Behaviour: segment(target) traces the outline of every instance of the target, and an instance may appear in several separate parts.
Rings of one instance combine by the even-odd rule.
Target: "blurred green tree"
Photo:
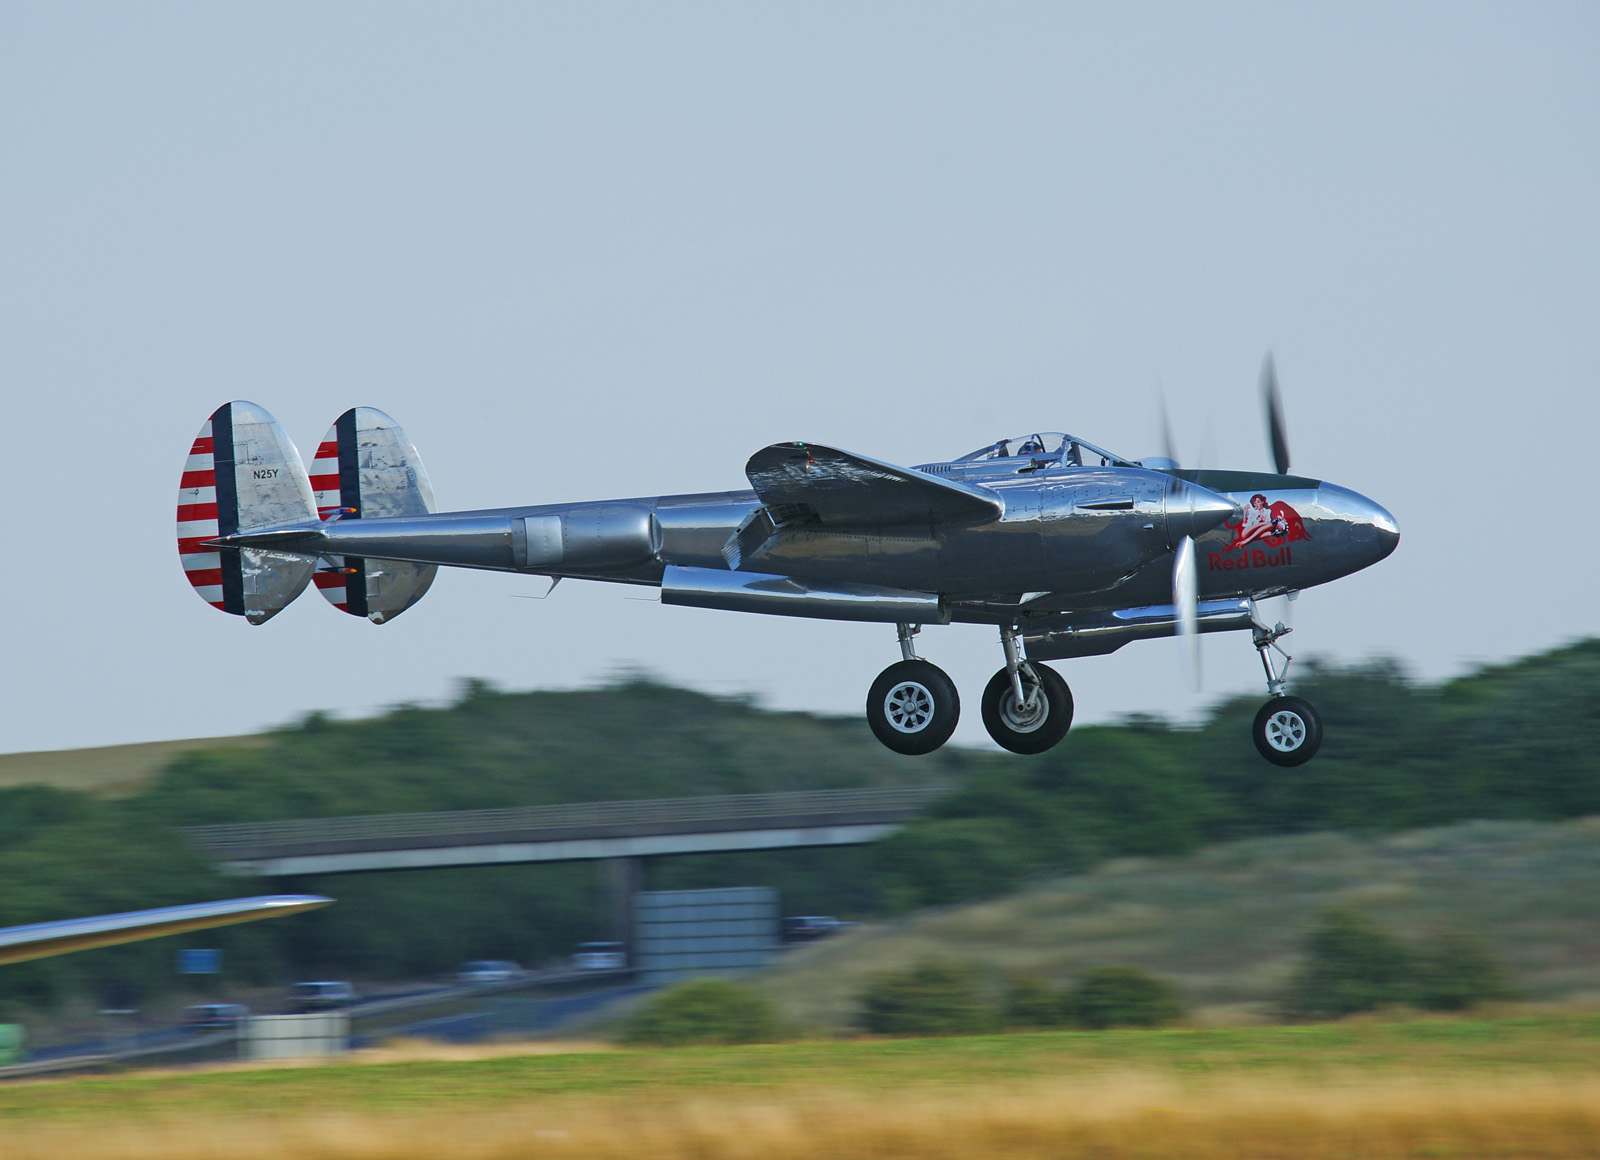
[[[948,962],[926,961],[905,969],[879,974],[862,993],[856,1024],[874,1034],[908,1035],[970,1034],[990,1029],[995,1021],[983,1000],[976,972],[966,966]]]
[[[738,1044],[772,1042],[791,1037],[793,1033],[782,1024],[768,998],[726,979],[710,978],[680,982],[657,994],[627,1022],[622,1041],[642,1045],[679,1046],[698,1044]]]
[[[1167,982],[1139,968],[1127,966],[1105,966],[1088,971],[1063,999],[1063,1013],[1069,1023],[1088,1029],[1104,1029],[1116,1027],[1154,1027],[1177,1021],[1182,1015],[1182,1007],[1175,991]]]

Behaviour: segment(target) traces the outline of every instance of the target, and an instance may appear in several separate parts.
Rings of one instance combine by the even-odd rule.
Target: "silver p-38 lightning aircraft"
[[[177,516],[180,559],[196,592],[215,607],[261,625],[313,582],[336,608],[383,625],[423,597],[440,565],[658,587],[662,604],[895,625],[902,657],[873,681],[865,710],[873,733],[894,752],[923,755],[940,747],[956,728],[961,703],[950,677],[915,652],[914,638],[925,624],[974,623],[997,627],[1005,660],[980,697],[984,726],[1002,748],[1040,754],[1061,740],[1071,725],[1074,704],[1066,681],[1041,661],[1107,654],[1134,640],[1182,635],[1195,659],[1197,633],[1248,629],[1263,663],[1270,697],[1253,724],[1256,747],[1267,760],[1286,767],[1309,761],[1322,742],[1322,723],[1313,706],[1285,693],[1285,672],[1273,659],[1285,627],[1261,622],[1255,602],[1339,579],[1387,557],[1398,543],[1397,523],[1383,507],[1345,487],[1291,474],[1270,358],[1263,376],[1276,472],[1182,470],[1172,458],[1130,460],[1071,434],[1041,433],[995,441],[958,458],[905,468],[819,443],[778,443],[758,451],[746,464],[747,490],[436,514],[431,486],[409,437],[384,412],[360,406],[341,414],[317,449],[309,475],[294,445],[264,408],[238,400],[216,409],[194,441],[181,482]]]

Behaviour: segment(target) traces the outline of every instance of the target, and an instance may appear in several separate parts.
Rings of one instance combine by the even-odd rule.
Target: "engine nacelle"
[[[580,572],[593,569],[608,569],[642,564],[654,558],[662,546],[661,529],[652,510],[641,505],[609,503],[578,506],[559,513],[525,517],[518,521],[523,534],[520,538],[517,566],[533,571]]]

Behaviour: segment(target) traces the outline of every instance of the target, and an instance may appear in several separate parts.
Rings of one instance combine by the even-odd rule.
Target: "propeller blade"
[[[1204,471],[1212,468],[1218,460],[1211,416],[1207,412],[1204,425],[1200,448],[1195,461],[1195,469]]]
[[[1288,475],[1290,465],[1282,403],[1278,386],[1273,355],[1269,350],[1264,361],[1261,374],[1261,387],[1271,450],[1276,472]]]
[[[1198,579],[1195,544],[1191,537],[1185,536],[1179,542],[1175,551],[1173,574],[1173,601],[1177,618],[1177,635],[1183,646],[1184,663],[1190,685],[1195,691],[1199,691],[1201,680],[1199,631],[1198,624]]]
[[[1163,394],[1160,399],[1160,412],[1163,456],[1176,467],[1180,462],[1176,450],[1167,406]]]

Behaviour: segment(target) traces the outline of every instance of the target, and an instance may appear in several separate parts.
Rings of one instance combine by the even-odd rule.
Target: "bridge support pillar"
[[[634,947],[634,898],[642,886],[642,858],[634,856],[605,859],[603,871],[608,898],[608,932],[611,939],[622,944],[632,967]]]

